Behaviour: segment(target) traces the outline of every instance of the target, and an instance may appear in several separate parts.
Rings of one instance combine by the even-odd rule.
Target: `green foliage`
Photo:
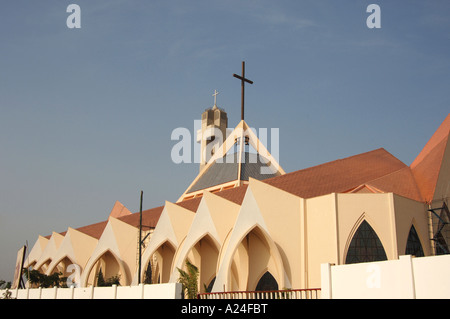
[[[144,274],[144,284],[152,284],[152,266],[150,262],[149,262],[147,266],[147,268]]]
[[[102,271],[102,269],[101,268],[97,276],[97,287],[109,287],[115,285],[119,286],[120,284],[120,275],[116,275],[105,280]]]
[[[63,274],[60,272],[56,273],[56,272],[50,275],[46,275],[41,273],[37,270],[32,270],[24,269],[23,272],[25,276],[31,285],[34,285],[38,287],[47,288],[55,287],[62,288],[67,288],[67,277],[63,277]]]
[[[177,268],[179,272],[180,276],[178,280],[178,282],[182,284],[184,295],[189,299],[195,299],[197,298],[198,290],[198,282],[199,272],[197,267],[189,262],[190,261],[186,261],[186,267],[187,271]]]
[[[0,280],[0,289],[7,289],[11,288],[11,282],[7,282],[3,280]]]

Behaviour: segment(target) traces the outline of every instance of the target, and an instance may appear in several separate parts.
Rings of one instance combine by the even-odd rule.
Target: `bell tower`
[[[214,153],[214,147],[220,147],[226,138],[228,122],[227,114],[224,110],[217,107],[217,97],[218,93],[215,89],[214,98],[214,107],[207,109],[202,113],[201,128],[197,133],[197,142],[201,144],[200,171],[202,170]]]

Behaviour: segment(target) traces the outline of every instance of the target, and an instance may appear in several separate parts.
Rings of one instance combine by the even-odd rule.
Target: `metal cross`
[[[217,95],[220,93],[216,91],[218,90],[215,90],[213,95],[211,96],[214,96],[214,104],[216,107],[217,103],[216,105]]]
[[[253,84],[253,81],[250,80],[245,78],[245,63],[243,60],[242,65],[242,76],[236,75],[238,74],[233,74],[234,77],[240,79],[241,81],[241,120],[244,120],[244,83],[246,82],[250,84]]]

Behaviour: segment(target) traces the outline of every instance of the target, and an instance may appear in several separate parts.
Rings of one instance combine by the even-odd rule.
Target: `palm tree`
[[[187,271],[177,268],[180,274],[180,276],[178,280],[178,282],[182,284],[183,290],[185,295],[189,299],[195,299],[197,298],[198,290],[198,281],[199,273],[198,268],[187,260],[186,263],[186,267]]]

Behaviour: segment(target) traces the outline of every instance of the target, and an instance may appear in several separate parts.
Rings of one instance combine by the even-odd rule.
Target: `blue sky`
[[[254,128],[280,128],[280,165],[289,172],[382,147],[409,165],[449,112],[450,93],[450,3],[444,0],[422,1],[307,0],[275,1],[172,1],[115,0],[73,1],[50,0],[36,1],[15,0],[1,3],[0,16],[0,279],[12,280],[17,250],[27,241],[31,247],[39,235],[45,235],[105,220],[117,199],[132,211],[138,211],[140,190],[144,190],[144,209],[163,205],[165,200],[176,201],[198,172],[198,164],[173,164],[169,153],[176,142],[171,140],[171,132],[177,127],[185,127],[191,130],[203,111],[213,105],[213,91],[219,90],[218,105],[227,111],[230,127],[236,126],[240,118],[240,83],[231,74],[241,72],[241,62],[246,60],[246,74],[255,84],[246,86],[246,121]],[[67,5],[75,3],[81,6],[81,29],[67,29]],[[366,7],[373,2],[381,7],[381,29],[368,29]]]

